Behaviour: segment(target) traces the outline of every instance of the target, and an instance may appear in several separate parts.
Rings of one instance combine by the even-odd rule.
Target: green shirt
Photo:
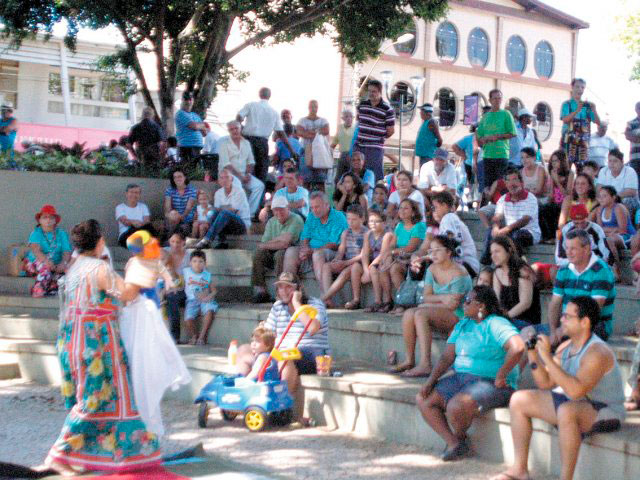
[[[489,112],[483,115],[476,131],[477,137],[480,139],[486,136],[502,134],[511,134],[516,135],[516,129],[514,120],[511,113],[506,110],[499,110],[496,112]],[[508,159],[510,156],[510,139],[504,139],[494,142],[488,143],[483,146],[483,158],[498,159]]]
[[[267,222],[261,242],[264,243],[271,241],[285,233],[290,233],[292,236],[291,245],[297,244],[304,225],[302,218],[298,214],[291,212],[289,217],[283,225],[277,218],[273,217]]]
[[[403,248],[407,246],[412,238],[418,238],[422,241],[425,237],[426,233],[426,226],[425,222],[418,222],[409,230],[405,229],[403,222],[399,222],[395,229],[395,234],[397,238],[396,243],[397,248]]]
[[[569,264],[558,270],[552,292],[554,296],[562,296],[562,311],[564,312],[568,303],[574,298],[580,296],[589,296],[596,300],[600,298],[604,299],[604,303],[600,310],[601,320],[605,322],[605,330],[607,335],[611,335],[613,330],[613,321],[614,301],[616,296],[615,279],[613,272],[603,260],[592,253],[588,266],[582,273],[578,274],[573,264]]]
[[[333,141],[338,143],[341,154],[350,151],[356,125],[352,123],[351,127],[347,128],[343,125],[339,126],[335,136],[334,135]]]

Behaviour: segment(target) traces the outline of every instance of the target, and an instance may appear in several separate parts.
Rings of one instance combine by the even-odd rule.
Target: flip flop
[[[344,309],[349,310],[357,310],[361,308],[360,301],[358,300],[357,302],[351,301],[347,302],[344,306]]]
[[[406,371],[404,371],[401,375],[402,377],[411,378],[427,378],[431,375],[431,371],[430,371],[426,373],[421,373],[423,372],[411,374]]]
[[[399,366],[389,369],[388,372],[394,374],[401,374],[401,373],[411,369],[415,367],[408,365],[401,365],[403,366]]]

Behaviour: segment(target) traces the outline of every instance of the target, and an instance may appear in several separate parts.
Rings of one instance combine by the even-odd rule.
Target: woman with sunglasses
[[[517,385],[519,371],[516,367],[525,349],[524,343],[515,327],[506,319],[500,315],[500,305],[493,289],[488,286],[475,286],[464,300],[464,317],[455,326],[447,341],[445,350],[427,381],[416,398],[417,405],[426,423],[445,440],[447,446],[442,456],[443,461],[457,460],[469,454],[471,449],[466,434],[474,417],[494,408],[506,407]],[[454,374],[440,379],[453,366]]]
[[[466,269],[454,260],[459,254],[458,242],[454,239],[444,235],[436,235],[433,240],[428,253],[431,264],[425,275],[423,302],[416,308],[412,308],[406,311],[403,316],[403,336],[407,354],[405,362],[397,366],[393,371],[408,377],[427,377],[431,372],[431,347],[434,330],[448,335],[462,316],[462,301],[464,297],[472,288],[472,281]],[[414,367],[415,352],[416,344],[420,347],[420,360],[418,365]]]

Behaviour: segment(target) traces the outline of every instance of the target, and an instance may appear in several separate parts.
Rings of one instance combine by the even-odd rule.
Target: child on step
[[[195,250],[190,257],[190,267],[184,268],[184,276],[186,300],[185,317],[185,322],[189,338],[189,343],[193,345],[203,345],[207,344],[209,330],[215,318],[215,313],[219,310],[219,306],[215,299],[216,289],[212,283],[211,273],[205,270],[206,262],[206,257],[204,252],[200,250]],[[196,332],[195,319],[202,314],[202,326],[198,335]]]

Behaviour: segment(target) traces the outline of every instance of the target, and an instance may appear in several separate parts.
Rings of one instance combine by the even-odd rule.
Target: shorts
[[[305,346],[300,346],[299,350],[303,358],[293,361],[298,371],[299,375],[308,374],[317,374],[315,357],[329,354],[328,349]]]
[[[198,300],[192,299],[187,299],[186,303],[185,312],[185,320],[190,320],[194,319],[199,315],[203,315],[209,312],[213,312],[215,313],[218,311],[219,307],[218,303],[212,300],[212,301],[203,303]]]
[[[313,271],[313,261],[311,256],[306,259],[300,264],[299,271],[300,274],[304,274]],[[337,250],[327,249],[323,249],[324,253],[325,262],[329,262],[333,260],[337,254]]]
[[[435,386],[435,390],[442,396],[447,404],[457,394],[462,393],[470,395],[479,407],[479,411],[485,411],[496,408],[500,408],[508,406],[510,398],[514,391],[511,387],[499,388],[496,387],[492,379],[471,374],[454,372],[454,374],[439,380]]]
[[[613,418],[611,419],[604,419],[596,420],[589,431],[582,434],[581,435],[583,439],[591,435],[598,433],[606,433],[618,430],[621,426],[620,420]],[[560,406],[565,403],[572,400],[563,393],[552,391],[551,393],[555,411],[557,412]],[[600,402],[587,399],[596,412],[598,412],[607,407],[607,404]]]

